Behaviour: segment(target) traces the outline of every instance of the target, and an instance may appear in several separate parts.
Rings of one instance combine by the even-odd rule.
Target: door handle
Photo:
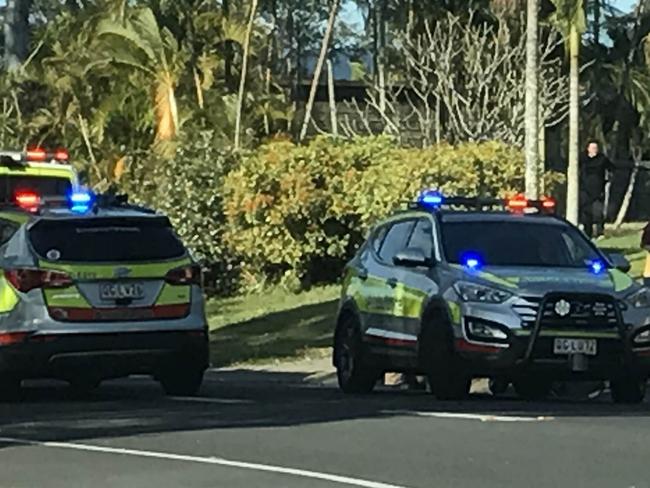
[[[389,278],[391,279],[387,279],[387,283],[391,288],[395,288],[397,286],[398,282],[399,281],[395,278]]]

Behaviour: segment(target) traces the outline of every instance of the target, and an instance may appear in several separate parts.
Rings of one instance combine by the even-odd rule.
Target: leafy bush
[[[504,195],[518,192],[523,188],[524,168],[522,151],[497,142],[469,143],[454,146],[443,144],[425,149],[400,148],[387,137],[372,137],[348,141],[317,137],[310,145],[298,146],[286,141],[271,142],[242,158],[239,166],[229,173],[224,180],[225,243],[236,254],[244,257],[243,276],[247,286],[258,285],[268,279],[285,283],[291,288],[334,279],[340,271],[342,262],[357,248],[370,225],[414,197],[424,187],[437,188],[448,194],[481,195]]]
[[[236,260],[223,245],[222,233],[224,220],[222,209],[222,185],[223,177],[233,163],[234,157],[231,153],[221,150],[214,144],[212,131],[194,133],[192,140],[183,141],[179,144],[174,157],[168,160],[152,154],[134,160],[124,178],[123,190],[127,191],[133,200],[152,207],[168,215],[180,237],[196,256],[210,265],[211,270],[208,276],[208,284],[220,293],[229,293],[236,285]]]

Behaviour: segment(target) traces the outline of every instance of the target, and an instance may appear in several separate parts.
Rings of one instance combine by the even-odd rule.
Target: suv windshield
[[[584,268],[590,261],[602,259],[597,252],[576,228],[565,225],[518,222],[493,221],[495,222],[443,222],[443,245],[448,262],[460,264],[464,256],[469,253],[478,254],[486,265],[505,266],[531,266]]]
[[[25,191],[31,191],[43,197],[65,196],[69,193],[72,187],[71,181],[67,178],[63,177],[56,177],[12,175],[0,175],[0,201],[6,202],[12,200],[16,192]]]
[[[36,253],[43,258],[61,261],[84,262],[133,262],[174,259],[185,255],[185,249],[166,219],[101,218],[103,219],[81,220],[41,221],[29,231],[29,237]]]

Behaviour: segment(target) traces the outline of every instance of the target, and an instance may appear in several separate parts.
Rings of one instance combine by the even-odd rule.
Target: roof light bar
[[[60,163],[69,163],[69,152],[64,148],[58,148],[53,151],[48,151],[41,147],[29,147],[24,154],[24,160],[28,162],[47,162],[54,161]]]
[[[528,200],[525,195],[519,194],[507,199],[488,198],[480,197],[448,197],[444,196],[436,190],[427,190],[422,191],[415,202],[409,204],[409,207],[415,209],[436,210],[442,207],[463,207],[480,210],[493,209],[505,209],[514,213],[529,214],[539,213],[552,214],[556,211],[556,202],[553,198],[545,196],[538,200]]]
[[[70,194],[69,199],[69,207],[72,212],[82,214],[88,212],[92,208],[94,200],[94,196],[91,192],[84,190],[77,190]]]
[[[39,147],[28,149],[25,153],[25,160],[32,162],[44,162],[48,159],[48,154],[46,150]]]
[[[423,190],[418,197],[417,201],[420,206],[424,207],[433,208],[437,208],[441,206],[444,202],[444,197],[436,190]]]

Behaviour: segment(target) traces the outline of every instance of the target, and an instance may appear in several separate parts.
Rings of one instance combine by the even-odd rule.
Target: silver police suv
[[[509,200],[469,198],[447,198],[428,190],[410,208],[379,223],[346,268],[341,302],[336,327],[333,360],[343,392],[370,392],[383,372],[391,371],[426,375],[433,392],[441,399],[458,399],[468,394],[472,377],[489,377],[496,386],[512,384],[519,395],[527,399],[541,399],[549,393],[554,380],[609,380],[614,401],[632,403],[643,401],[650,365],[650,291],[627,276],[630,266],[622,255],[605,255],[578,228],[554,214],[555,203],[551,198],[532,202],[520,197]]]

